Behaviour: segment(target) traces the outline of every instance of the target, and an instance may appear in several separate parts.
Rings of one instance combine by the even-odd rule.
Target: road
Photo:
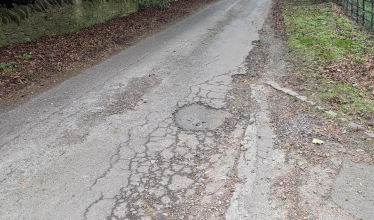
[[[315,110],[305,101],[307,97],[297,98],[294,92],[277,84],[287,73],[282,39],[276,38],[269,18],[271,0],[221,0],[164,30],[150,37],[51,89],[32,98],[26,103],[0,113],[0,219],[55,220],[64,219],[112,220],[119,219],[225,219],[231,220],[254,219],[320,219],[329,220],[374,219],[374,184],[371,139],[362,132],[350,129]],[[323,139],[325,144],[317,145],[312,143],[313,138]]]
[[[239,112],[234,109],[251,103],[239,103],[232,92],[233,87],[232,76],[245,73],[245,59],[252,47],[252,42],[259,39],[258,31],[262,27],[270,6],[270,0],[223,0],[179,22],[167,29],[144,40],[54,88],[35,97],[26,103],[0,114],[0,219],[137,219],[160,218],[170,219],[187,218],[224,218],[230,205],[235,183],[240,182],[236,169],[240,155],[240,146],[249,122],[249,112]]]

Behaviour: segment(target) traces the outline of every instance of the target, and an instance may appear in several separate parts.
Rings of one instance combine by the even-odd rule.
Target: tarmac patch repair
[[[175,114],[175,121],[180,128],[184,130],[213,130],[217,128],[222,125],[226,118],[230,118],[231,114],[225,111],[205,106],[201,104],[194,104],[186,106],[179,109]]]

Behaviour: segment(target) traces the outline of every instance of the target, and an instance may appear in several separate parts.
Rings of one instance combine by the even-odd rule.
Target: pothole
[[[179,109],[175,114],[175,121],[180,128],[184,130],[212,130],[217,128],[222,125],[226,118],[230,118],[231,114],[223,110],[213,108],[205,106],[201,104],[193,104],[191,105],[185,106]]]

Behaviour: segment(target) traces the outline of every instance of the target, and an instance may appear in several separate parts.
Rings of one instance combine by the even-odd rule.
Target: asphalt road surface
[[[285,50],[281,39],[275,37],[267,18],[271,0],[222,0],[123,51],[60,85],[34,97],[26,103],[0,113],[0,219],[52,220],[179,219],[223,219],[234,220],[249,219],[317,219],[330,220],[373,219],[374,213],[374,168],[364,150],[366,146],[355,131],[351,132],[343,126],[332,124],[312,116],[287,95],[266,85],[268,81],[278,81],[279,77],[286,74],[286,64],[282,57]],[[329,139],[321,134],[333,131],[348,137],[344,143],[338,136]],[[314,145],[311,139],[322,136],[326,143],[320,146]]]
[[[241,181],[236,170],[240,153],[239,149],[249,122],[249,113],[235,113],[231,104],[236,98],[229,93],[232,89],[232,75],[245,73],[244,61],[252,47],[252,42],[260,38],[257,30],[261,29],[270,6],[271,0],[222,0],[165,30],[146,39],[54,88],[35,97],[31,100],[0,115],[0,219],[179,219],[193,218],[198,219],[225,218],[227,213],[237,213],[231,201],[236,183]]]

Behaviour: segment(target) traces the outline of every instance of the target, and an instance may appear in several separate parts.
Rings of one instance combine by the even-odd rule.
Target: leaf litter
[[[120,17],[73,32],[60,35],[47,36],[25,43],[13,44],[6,46],[0,48],[0,108],[5,107],[25,96],[31,93],[40,91],[44,88],[79,73],[79,71],[96,63],[135,43],[142,38],[156,32],[182,18],[213,1],[214,0],[180,0],[170,3],[170,8],[163,10],[158,10],[157,7],[151,7],[134,13],[124,17]]]

